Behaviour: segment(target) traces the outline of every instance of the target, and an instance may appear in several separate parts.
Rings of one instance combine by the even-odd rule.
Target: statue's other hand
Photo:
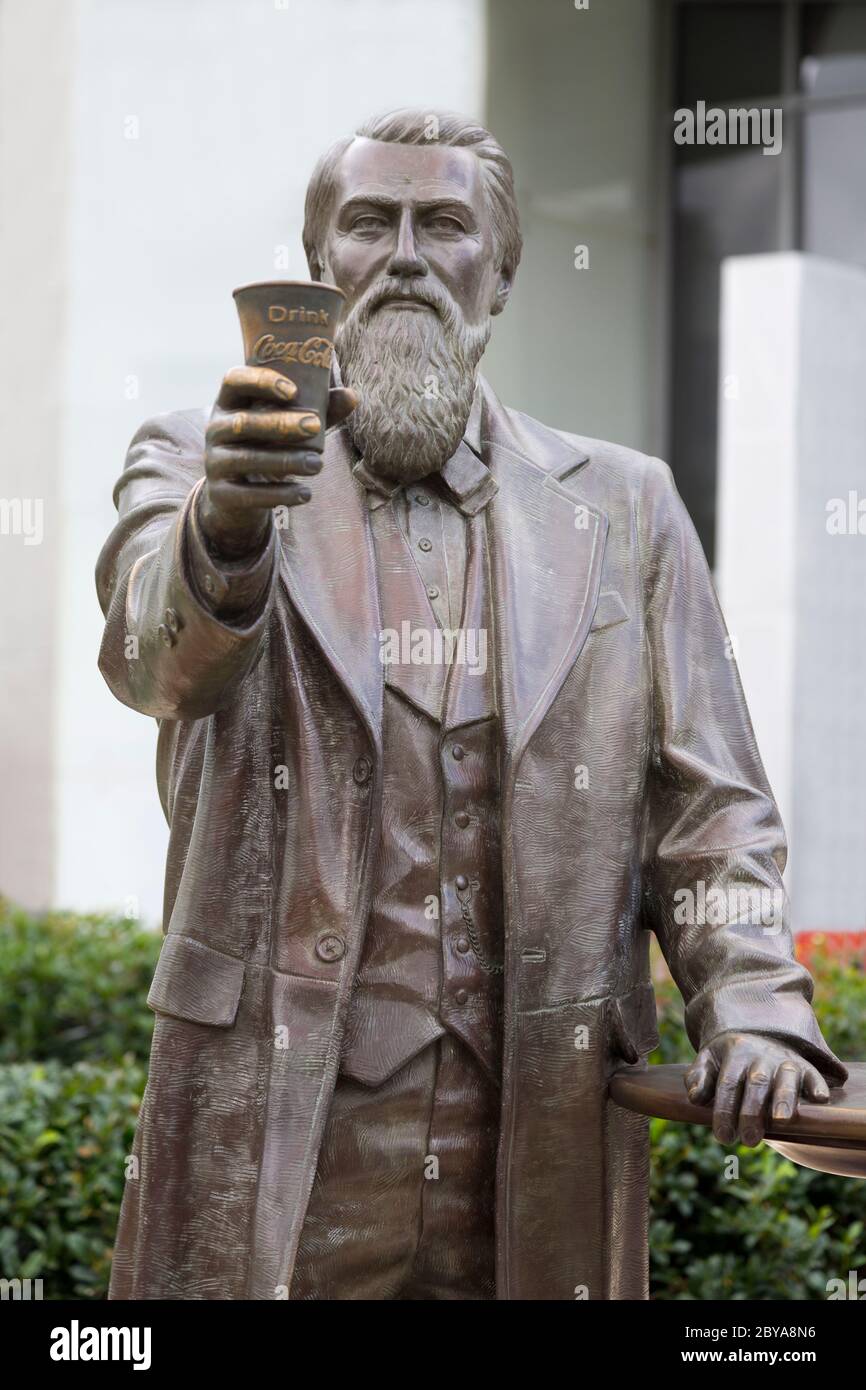
[[[205,435],[205,482],[199,506],[199,519],[209,541],[222,553],[231,556],[246,554],[262,543],[270,525],[270,511],[277,506],[295,507],[309,501],[312,492],[304,482],[322,470],[322,454],[310,448],[310,441],[319,437],[323,428],[342,422],[357,405],[357,396],[348,387],[331,388],[326,422],[312,411],[295,409],[292,404],[297,391],[294,383],[273,368],[241,366],[230,369],[224,377]]]
[[[694,1104],[707,1105],[713,1100],[713,1132],[719,1143],[732,1144],[739,1134],[742,1143],[752,1147],[762,1142],[769,1115],[775,1121],[785,1122],[796,1115],[800,1098],[821,1102],[829,1100],[829,1088],[819,1071],[791,1048],[760,1034],[728,1032],[719,1035],[701,1050],[683,1078],[689,1098]]]

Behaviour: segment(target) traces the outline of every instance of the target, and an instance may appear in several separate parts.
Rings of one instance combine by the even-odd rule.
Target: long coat
[[[489,507],[495,667],[500,715],[505,962],[504,1070],[497,1180],[497,1286],[500,1299],[643,1298],[647,1293],[648,1123],[607,1100],[611,1070],[640,1062],[657,1040],[647,945],[654,929],[684,998],[689,1036],[697,1048],[726,1029],[759,1031],[789,1043],[831,1077],[841,1075],[810,1010],[811,979],[794,960],[788,928],[751,925],[747,914],[716,926],[682,920],[683,891],[780,890],[785,848],[782,826],[762,769],[731,650],[699,542],[664,463],[617,446],[561,433],[507,408],[483,382],[482,452],[500,487]],[[186,517],[203,475],[204,411],[155,418],[137,433],[115,493],[120,518],[98,561],[98,590],[106,621],[99,666],[118,700],[159,720],[158,783],[170,829],[165,898],[165,940],[148,1001],[157,1015],[149,1075],[116,1242],[111,1296],[122,1299],[270,1299],[286,1297],[340,1056],[342,1035],[371,901],[371,873],[380,826],[383,680],[377,588],[367,508],[344,428],[331,430],[311,501],[274,532],[270,597],[251,625],[220,621],[199,598],[187,566]],[[346,948],[340,959],[317,945],[335,935]]]

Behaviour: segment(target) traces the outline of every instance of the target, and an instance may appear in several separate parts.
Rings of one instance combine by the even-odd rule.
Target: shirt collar
[[[447,498],[467,516],[473,516],[485,507],[498,490],[498,484],[481,457],[482,401],[480,386],[476,385],[470,412],[461,442],[455,452],[438,473],[430,476],[441,478]],[[354,465],[353,474],[366,489],[370,509],[375,510],[391,498],[406,485],[401,482],[380,477],[367,468],[365,461],[361,459]]]

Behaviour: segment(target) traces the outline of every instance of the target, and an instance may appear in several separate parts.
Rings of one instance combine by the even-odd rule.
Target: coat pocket
[[[616,590],[604,590],[599,595],[590,631],[595,632],[611,627],[628,620],[629,615],[621,596]]]
[[[244,982],[245,967],[243,961],[217,951],[190,937],[169,933],[165,938],[146,1003],[153,1011],[192,1022],[230,1028],[234,1023]]]
[[[610,1000],[610,1042],[612,1053],[632,1066],[659,1044],[655,998],[651,984],[646,983],[637,986],[625,995]]]

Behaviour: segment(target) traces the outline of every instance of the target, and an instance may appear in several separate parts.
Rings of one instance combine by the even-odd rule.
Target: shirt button
[[[428,552],[432,550],[432,542],[427,538],[425,537],[420,539],[418,543],[419,549],[423,552]]]
[[[459,953],[464,954],[470,949],[470,943],[467,937],[459,937],[456,942],[456,948]]]
[[[465,812],[460,811],[454,817],[456,825],[460,828],[466,828],[470,822],[470,816]]]
[[[356,761],[353,768],[353,777],[356,784],[362,785],[368,781],[370,777],[372,769],[372,765],[369,759],[364,756],[360,756]]]
[[[325,934],[317,941],[315,952],[318,958],[326,963],[333,963],[340,960],[345,955],[346,947],[345,941],[337,934]]]
[[[455,879],[455,884],[458,890],[463,891],[467,889],[469,885],[468,877],[460,873]]]
[[[429,505],[430,498],[423,494],[416,494],[415,499],[420,505],[425,506]]]
[[[455,760],[460,761],[465,757],[465,749],[460,744],[455,744],[452,748],[452,756]]]
[[[455,993],[455,1000],[458,1005],[464,1005],[468,999],[468,994],[466,990],[461,988]]]
[[[427,588],[427,595],[429,599],[434,600],[438,598],[440,594],[439,587],[432,585]]]

